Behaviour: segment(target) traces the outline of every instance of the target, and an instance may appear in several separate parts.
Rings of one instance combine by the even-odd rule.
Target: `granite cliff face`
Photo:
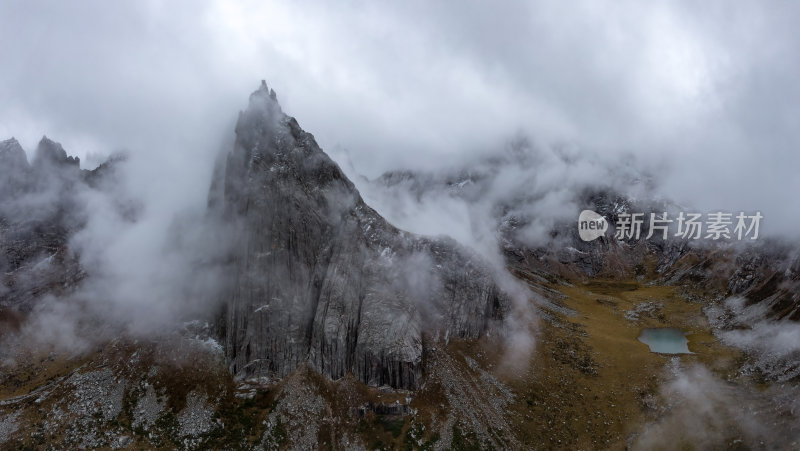
[[[0,286],[0,308],[12,308],[19,311],[29,311],[34,305],[34,301],[47,293],[60,294],[74,286],[85,276],[76,256],[67,251],[69,237],[84,225],[87,213],[76,192],[94,185],[106,170],[99,168],[93,171],[81,170],[79,158],[69,156],[59,143],[45,137],[39,142],[31,164],[20,144],[13,138],[0,142],[0,272],[2,279]]]
[[[335,380],[350,372],[366,384],[415,389],[422,373],[424,348],[427,340],[479,336],[502,318],[511,303],[494,282],[488,266],[472,252],[447,239],[433,239],[411,235],[392,226],[364,202],[356,189],[333,161],[319,148],[312,135],[302,130],[295,119],[283,113],[273,92],[264,84],[251,95],[249,106],[239,117],[234,148],[218,171],[210,193],[210,207],[224,216],[236,236],[231,262],[231,283],[223,296],[225,349],[231,372],[242,378],[281,378],[306,362],[317,371]]]

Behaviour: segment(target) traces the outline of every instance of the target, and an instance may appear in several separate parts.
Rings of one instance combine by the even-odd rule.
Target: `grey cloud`
[[[614,160],[636,154],[637,162],[658,167],[663,195],[705,210],[763,210],[765,232],[796,235],[794,224],[800,219],[791,197],[798,188],[797,42],[791,18],[796,16],[797,5],[739,2],[735,9],[723,2],[462,2],[457,9],[448,3],[410,2],[395,6],[355,2],[337,8],[321,2],[5,2],[0,8],[0,135],[16,135],[28,149],[45,132],[87,160],[117,149],[130,148],[134,161],[142,160],[140,178],[169,186],[174,202],[202,202],[214,157],[242,99],[258,79],[268,78],[285,108],[341,160],[347,152],[356,172],[372,177],[398,167],[434,169],[500,147],[517,132],[547,145],[566,143]],[[141,188],[146,196],[167,187]]]

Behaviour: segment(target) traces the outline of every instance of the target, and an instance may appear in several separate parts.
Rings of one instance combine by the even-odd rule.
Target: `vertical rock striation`
[[[451,240],[422,238],[396,229],[365,203],[352,183],[316,143],[312,135],[302,130],[295,119],[283,113],[274,93],[263,83],[251,96],[248,109],[240,114],[234,149],[216,172],[210,195],[210,205],[221,212],[236,232],[232,264],[233,281],[223,294],[226,307],[224,326],[226,351],[231,371],[241,377],[283,377],[306,361],[318,372],[335,379],[351,372],[364,383],[415,389],[422,372],[423,332],[441,336],[477,337],[494,323],[502,320],[510,302],[495,284],[488,268],[476,255]]]

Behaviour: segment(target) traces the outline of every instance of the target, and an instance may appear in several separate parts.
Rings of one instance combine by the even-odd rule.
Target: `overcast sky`
[[[113,150],[126,148],[142,162],[159,163],[166,169],[152,171],[153,190],[172,189],[199,202],[205,197],[213,156],[228,141],[236,114],[263,77],[275,89],[284,108],[338,160],[348,157],[357,171],[371,177],[394,167],[441,167],[477,153],[501,148],[514,134],[523,133],[542,143],[569,143],[587,152],[616,158],[629,152],[645,163],[663,169],[663,192],[679,201],[710,210],[763,210],[765,230],[794,234],[799,221],[800,159],[800,40],[796,31],[800,8],[795,2],[577,2],[408,2],[384,6],[373,2],[346,2],[334,8],[326,2],[135,1],[53,2],[0,0],[0,138],[16,136],[30,152],[44,133],[90,165]]]

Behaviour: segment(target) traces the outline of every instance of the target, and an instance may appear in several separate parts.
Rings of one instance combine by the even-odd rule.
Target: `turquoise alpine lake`
[[[685,332],[677,328],[648,328],[643,330],[637,339],[650,347],[651,352],[667,354],[691,354],[688,348],[688,340]]]

